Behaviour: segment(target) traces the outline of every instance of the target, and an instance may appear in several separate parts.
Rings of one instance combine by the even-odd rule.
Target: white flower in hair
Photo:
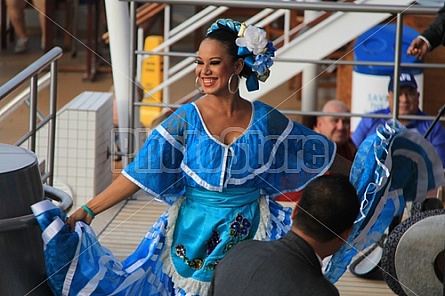
[[[266,37],[266,31],[260,28],[255,26],[250,25],[245,28],[241,28],[239,36],[236,40],[237,46],[244,47],[253,52],[254,55],[258,55],[264,52],[267,45],[268,41]],[[246,26],[243,23],[242,26]]]

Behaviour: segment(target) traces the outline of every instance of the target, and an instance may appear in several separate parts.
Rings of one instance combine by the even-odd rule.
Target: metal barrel
[[[34,296],[41,295],[53,295],[48,286],[43,253],[43,246],[40,229],[30,209],[31,205],[42,200],[48,195],[53,199],[57,199],[66,210],[72,204],[71,197],[60,190],[42,184],[37,157],[33,152],[17,146],[0,144],[0,267],[0,287],[1,295],[7,296],[26,295]]]

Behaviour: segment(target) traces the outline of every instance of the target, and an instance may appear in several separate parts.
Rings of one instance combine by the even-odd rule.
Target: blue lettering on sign
[[[363,110],[366,112],[371,112],[380,109],[385,108],[388,106],[387,95],[385,94],[372,93],[368,93],[368,100],[367,98],[368,103],[367,110]]]

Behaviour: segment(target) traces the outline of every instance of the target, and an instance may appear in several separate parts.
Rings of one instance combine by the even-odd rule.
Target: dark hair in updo
[[[221,28],[208,33],[204,39],[209,39],[217,41],[223,45],[227,49],[228,53],[232,58],[233,63],[240,58],[243,58],[238,55],[238,46],[236,45],[237,33],[229,29]],[[244,64],[242,71],[240,72],[240,76],[246,77],[253,71]]]
[[[228,51],[229,55],[231,56],[233,61],[235,61],[239,58],[238,53],[238,47],[235,42],[237,35],[236,33],[230,30],[226,30],[220,29],[221,30],[216,30],[211,32],[207,35],[206,35],[205,39],[210,39],[215,40],[224,45]]]

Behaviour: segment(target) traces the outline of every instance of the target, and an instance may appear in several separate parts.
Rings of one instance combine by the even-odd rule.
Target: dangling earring
[[[197,90],[201,93],[205,93],[204,92],[200,84],[199,83],[199,77],[196,77],[195,82],[195,86]]]
[[[238,91],[239,87],[239,83],[240,79],[238,75],[234,73],[233,72],[229,78],[228,83],[228,89],[231,94],[235,94]],[[237,76],[238,80],[238,82],[235,90],[233,92],[231,89],[231,83],[234,76]]]

